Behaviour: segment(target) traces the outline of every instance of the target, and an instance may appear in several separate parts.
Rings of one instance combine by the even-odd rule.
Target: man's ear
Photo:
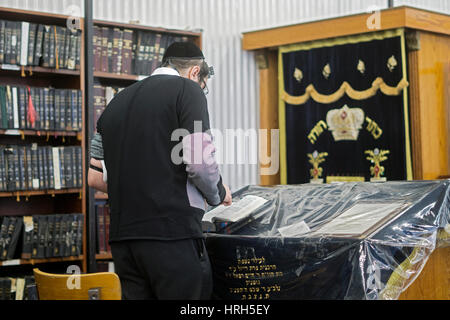
[[[189,78],[193,80],[198,78],[200,72],[200,68],[199,66],[195,66],[193,67],[192,67],[189,73]]]

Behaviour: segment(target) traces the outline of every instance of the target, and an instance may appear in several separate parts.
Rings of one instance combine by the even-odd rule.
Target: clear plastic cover
[[[250,195],[269,200],[236,221],[230,222],[215,220],[218,231],[207,233],[206,242],[213,270],[215,298],[247,300],[262,299],[396,299],[418,276],[430,255],[437,247],[450,245],[450,180],[435,181],[387,182],[383,183],[349,183],[289,185],[269,187],[251,186],[244,187],[233,194],[233,201],[237,203],[246,196]]]

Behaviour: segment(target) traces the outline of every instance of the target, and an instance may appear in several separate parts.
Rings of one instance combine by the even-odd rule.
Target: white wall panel
[[[245,31],[303,22],[351,14],[365,12],[370,7],[387,8],[387,0],[94,0],[94,18],[123,22],[139,20],[141,24],[181,29],[203,29],[203,49],[208,62],[215,67],[216,75],[209,83],[210,91],[208,98],[212,126],[224,132],[228,129],[257,129],[259,124],[258,99],[258,74],[253,53],[241,51],[241,33]],[[84,0],[0,0],[0,6],[39,10],[64,14],[70,5],[78,5],[82,10]],[[259,183],[257,165],[236,165],[221,165],[222,174],[225,182],[235,189],[245,185]],[[394,5],[409,5],[450,14],[450,0],[395,0]],[[253,145],[252,152],[257,152],[257,145]]]

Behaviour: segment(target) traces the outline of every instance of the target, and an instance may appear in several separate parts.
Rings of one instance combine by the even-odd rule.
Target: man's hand
[[[223,202],[222,201],[222,205],[226,206],[230,206],[232,203],[232,199],[231,192],[228,186],[224,184],[223,185],[226,191],[226,195]]]

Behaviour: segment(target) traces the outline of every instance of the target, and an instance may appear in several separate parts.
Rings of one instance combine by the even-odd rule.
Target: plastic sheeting
[[[307,184],[269,187],[247,186],[233,194],[233,201],[237,201],[247,195],[254,195],[269,200],[242,221],[228,224],[217,232],[207,234],[206,243],[213,270],[215,299],[237,299],[241,300],[272,299],[396,299],[418,276],[430,255],[437,247],[450,245],[450,180],[436,181],[393,182],[379,183],[343,183],[320,185]]]

